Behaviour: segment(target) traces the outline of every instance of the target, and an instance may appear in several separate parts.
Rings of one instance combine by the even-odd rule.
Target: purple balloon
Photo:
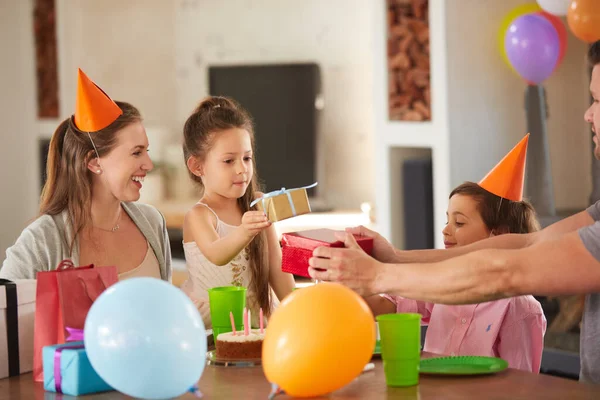
[[[515,19],[506,31],[504,44],[507,56],[514,69],[526,80],[531,83],[538,84],[542,82],[550,76],[555,69],[559,56],[560,46],[560,42],[558,34],[555,28],[547,19],[542,16],[534,14],[527,14]]]

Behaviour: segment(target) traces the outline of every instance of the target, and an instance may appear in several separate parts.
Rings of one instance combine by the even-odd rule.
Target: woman
[[[47,166],[47,180],[42,192],[39,217],[24,230],[14,245],[6,251],[7,256],[0,271],[0,278],[13,279],[35,279],[37,272],[55,269],[63,259],[71,259],[75,265],[117,266],[120,280],[136,276],[149,276],[171,281],[171,255],[165,221],[162,215],[152,206],[137,203],[144,177],[154,167],[148,155],[148,141],[139,111],[128,103],[114,102],[79,69],[76,114],[62,122],[54,133],[50,143]]]

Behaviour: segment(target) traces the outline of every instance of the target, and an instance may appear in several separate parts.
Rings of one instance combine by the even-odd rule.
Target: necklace
[[[119,227],[119,222],[121,215],[121,207],[119,207],[119,214],[117,218],[117,222],[116,222],[115,226],[109,229],[105,229],[98,226],[94,226],[98,229],[108,232],[115,232],[119,230],[120,226]]]

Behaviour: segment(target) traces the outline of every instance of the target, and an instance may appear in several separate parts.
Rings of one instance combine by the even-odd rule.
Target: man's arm
[[[548,240],[577,230],[586,226],[592,225],[595,221],[586,210],[585,210],[561,220],[534,234],[537,236],[536,240],[541,241]]]
[[[469,245],[456,247],[448,249],[418,250],[406,251],[396,250],[395,263],[431,263],[445,260],[480,250],[489,249],[520,249],[528,247],[544,241],[550,240],[558,236],[575,231],[580,228],[590,225],[595,221],[585,210],[553,224],[540,231],[528,234],[506,234],[475,242]]]
[[[476,303],[525,294],[550,295],[581,294],[600,291],[600,262],[586,249],[577,231],[559,236],[555,235],[525,248],[517,250],[484,249],[462,256],[424,266],[419,264],[394,265],[386,264],[380,266],[376,287],[372,288],[375,292],[395,294],[404,297],[436,303],[457,304]]]

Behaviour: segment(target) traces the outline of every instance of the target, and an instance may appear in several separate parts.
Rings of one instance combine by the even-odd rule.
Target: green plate
[[[451,357],[440,357],[420,360],[420,374],[451,375],[479,375],[490,374],[502,371],[508,368],[508,363],[504,360],[500,358],[477,356],[455,356]]]

